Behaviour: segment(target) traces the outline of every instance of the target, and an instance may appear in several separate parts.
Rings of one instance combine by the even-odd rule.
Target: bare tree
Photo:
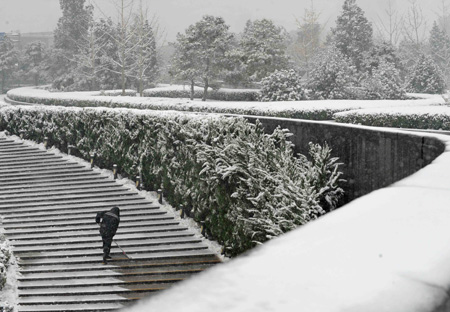
[[[413,43],[419,48],[420,48],[424,41],[426,30],[426,21],[423,15],[422,8],[418,5],[417,0],[408,0],[410,6],[407,11],[403,20],[403,31],[404,39]]]
[[[390,44],[394,46],[398,45],[401,33],[403,20],[395,7],[395,0],[387,0],[387,6],[385,10],[384,9],[385,18],[378,16],[378,20],[379,22],[376,26],[378,30],[383,36],[387,35]]]

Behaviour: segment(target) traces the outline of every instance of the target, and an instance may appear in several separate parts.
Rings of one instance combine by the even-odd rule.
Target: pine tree
[[[155,36],[153,30],[153,28],[148,21],[146,13],[141,6],[139,13],[135,16],[134,23],[132,26],[133,30],[132,34],[133,40],[132,40],[134,48],[132,52],[132,56],[133,60],[131,68],[131,76],[135,81],[135,85],[140,96],[142,96],[144,88],[146,84],[155,80],[158,73],[157,63],[156,42]]]
[[[282,33],[283,29],[275,25],[272,20],[262,19],[261,20],[247,21],[246,25],[241,38],[239,46],[242,54],[242,62],[245,67],[246,75],[250,80],[256,82],[267,76],[276,70],[287,69],[289,61],[286,52],[285,38]]]
[[[47,57],[47,52],[42,42],[33,42],[27,46],[25,52],[24,57],[22,61],[22,65],[24,68],[25,72],[28,77],[32,76],[34,85],[39,85],[41,81],[42,76],[45,71],[44,65]]]
[[[200,21],[190,26],[186,29],[184,34],[178,34],[175,46],[177,50],[176,57],[186,57],[189,59],[175,61],[172,71],[175,76],[183,76],[191,78],[191,90],[193,87],[193,82],[195,78],[200,78],[204,86],[204,91],[202,101],[206,100],[208,89],[213,80],[219,78],[227,66],[227,53],[230,49],[230,45],[232,41],[233,35],[228,31],[229,27],[221,17],[207,16],[203,17]]]
[[[371,48],[372,44],[373,30],[371,24],[364,15],[364,13],[360,7],[356,5],[356,0],[345,0],[341,15],[338,16],[336,23],[336,27],[332,29],[333,40],[337,48],[354,63],[357,69],[359,70],[363,61],[363,54]]]
[[[313,69],[312,66],[312,61],[315,55],[317,55],[321,46],[321,37],[323,26],[319,22],[319,14],[314,9],[312,4],[310,9],[306,9],[302,21],[297,21],[298,32],[297,33],[297,37],[292,48],[293,48],[294,57],[302,71],[308,78],[310,73]]]
[[[1,90],[2,94],[6,91],[6,87],[8,83],[8,81],[11,77],[16,67],[18,59],[18,54],[11,40],[6,36],[0,42],[0,68]]]
[[[352,97],[348,89],[357,85],[356,76],[357,71],[355,67],[352,63],[340,50],[333,46],[329,46],[326,50],[316,56],[313,62],[313,67],[316,69],[312,72],[308,82],[309,88],[311,89],[313,97],[319,99],[347,99]]]
[[[76,68],[76,63],[73,57],[80,53],[83,43],[83,39],[87,36],[88,30],[93,21],[93,5],[85,6],[85,0],[60,0],[60,5],[62,12],[62,16],[58,21],[57,27],[54,32],[54,39],[53,64],[50,65],[51,74],[54,78],[53,85],[57,88],[64,88],[73,84],[74,81],[72,69]]]
[[[439,67],[444,74],[447,84],[450,82],[450,39],[446,33],[446,32],[440,29],[440,28],[435,21],[430,32],[429,43],[430,48],[431,56],[433,60]]]
[[[441,94],[445,89],[445,82],[442,73],[439,68],[430,57],[423,54],[418,61],[412,70],[409,76],[408,85],[408,91],[413,92],[422,93]]]

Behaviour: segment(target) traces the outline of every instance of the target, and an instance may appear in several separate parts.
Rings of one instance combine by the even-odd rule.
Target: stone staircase
[[[130,304],[141,298],[150,296],[174,284],[219,262],[217,255],[208,249],[206,245],[187,228],[182,226],[172,215],[163,210],[156,204],[149,201],[111,179],[80,164],[51,153],[5,137],[0,137],[0,214],[3,218],[3,227],[6,236],[9,240],[19,264],[19,312],[36,311],[113,311]],[[126,255],[113,243],[111,253],[112,258],[107,265],[102,264],[102,244],[95,218],[97,211],[107,210],[116,205],[121,208],[121,222],[114,240],[126,251]]]

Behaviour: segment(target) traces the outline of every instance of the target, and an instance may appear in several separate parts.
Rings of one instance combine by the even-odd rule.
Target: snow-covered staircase
[[[3,229],[12,246],[19,265],[19,311],[112,311],[164,289],[220,261],[216,254],[208,249],[205,244],[171,215],[158,206],[112,180],[78,163],[70,161],[49,152],[0,136],[0,214],[3,218]],[[116,205],[121,208],[121,221],[115,240],[132,260],[127,258],[113,242],[111,253],[112,258],[107,265],[102,264],[102,244],[95,218],[97,211],[107,210]]]

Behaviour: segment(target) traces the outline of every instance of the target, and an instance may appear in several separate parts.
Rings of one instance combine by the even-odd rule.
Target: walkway
[[[19,311],[84,311],[111,311],[168,287],[220,261],[217,256],[188,229],[184,227],[172,216],[158,206],[110,179],[78,163],[66,160],[52,153],[10,139],[0,138],[0,216],[4,217],[3,226],[20,266],[19,289]],[[101,241],[94,218],[98,210],[107,210],[116,205],[121,208],[121,223],[115,239],[132,260],[128,259],[114,244],[111,252],[112,260],[106,265],[102,264]]]

